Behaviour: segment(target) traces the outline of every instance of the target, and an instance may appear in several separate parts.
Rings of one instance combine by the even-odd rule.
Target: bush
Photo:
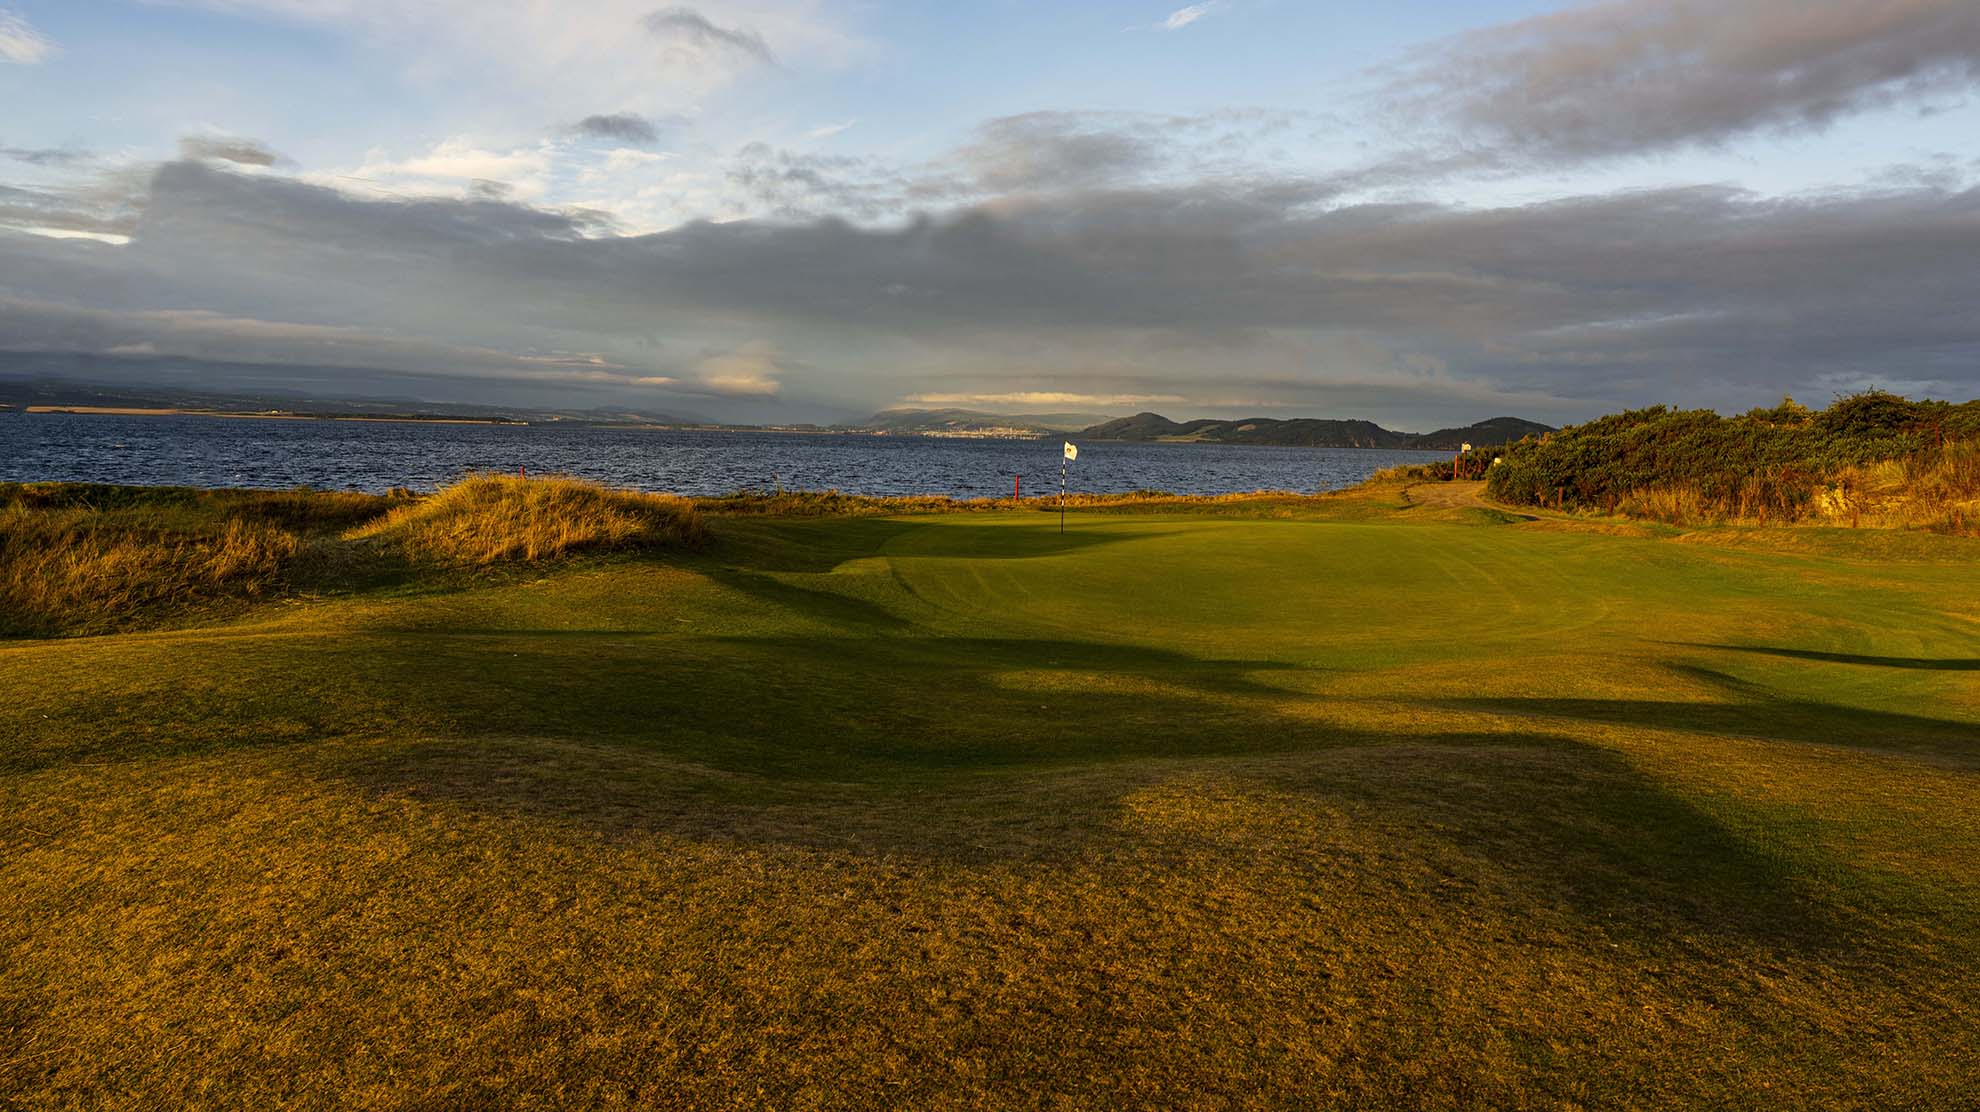
[[[1877,390],[1839,399],[1819,414],[1789,401],[1729,419],[1709,410],[1673,410],[1661,405],[1608,416],[1509,446],[1502,463],[1489,469],[1488,490],[1494,498],[1508,503],[1631,513],[1671,520],[1792,521],[1823,511],[1823,492],[1842,475],[1883,461],[1916,459],[1980,437],[1980,401],[1957,406],[1937,401],[1913,401]]]

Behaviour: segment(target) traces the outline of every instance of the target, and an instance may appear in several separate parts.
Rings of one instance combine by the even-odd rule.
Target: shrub
[[[1631,513],[1680,522],[1708,520],[1787,521],[1838,514],[1835,484],[1862,481],[1848,477],[1883,461],[1920,460],[1980,439],[1980,402],[1913,401],[1879,390],[1842,398],[1818,414],[1785,399],[1782,405],[1727,419],[1710,410],[1674,410],[1660,406],[1611,415],[1510,446],[1501,465],[1489,468],[1488,489],[1496,499],[1510,503]],[[1960,467],[1914,467],[1913,476],[1937,475],[1934,500],[1957,509]]]

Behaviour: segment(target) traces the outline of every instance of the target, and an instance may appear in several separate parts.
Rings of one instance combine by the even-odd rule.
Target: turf
[[[180,628],[0,645],[0,1106],[30,1107],[1959,1108],[1980,1102],[1980,541],[1846,530],[1649,530],[1375,493],[1356,497],[1188,512],[1036,512],[868,517],[714,517],[705,551],[602,558],[255,604]]]

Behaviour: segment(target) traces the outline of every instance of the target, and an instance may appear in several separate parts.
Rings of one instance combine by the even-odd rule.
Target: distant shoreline
[[[239,419],[364,422],[371,423],[445,424],[503,426],[529,426],[527,421],[460,417],[426,417],[406,415],[362,415],[306,414],[280,411],[248,412],[179,408],[49,405],[28,405],[22,411],[29,414],[51,414],[117,416],[192,416]]]

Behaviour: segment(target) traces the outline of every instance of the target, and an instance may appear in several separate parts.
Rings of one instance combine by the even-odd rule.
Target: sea
[[[1078,444],[1078,458],[1066,466],[1067,489],[1094,494],[1149,490],[1204,494],[1275,490],[1316,492],[1352,486],[1385,466],[1447,458],[1444,452],[1093,441],[1059,436],[1036,439],[987,439],[732,430],[691,430],[532,424],[528,426],[156,415],[84,415],[0,411],[0,481],[73,481],[120,484],[278,489],[302,487],[380,492],[396,487],[427,491],[478,472],[570,475],[621,487],[694,496],[783,489],[877,495],[938,494],[959,497],[1057,493],[1065,440]]]

